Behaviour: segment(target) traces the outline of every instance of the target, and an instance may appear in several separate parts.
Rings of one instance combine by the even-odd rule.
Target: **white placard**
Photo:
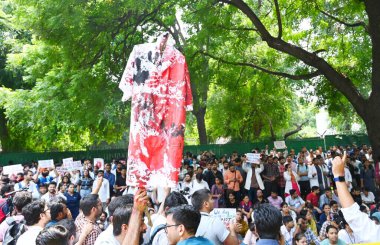
[[[99,170],[104,170],[104,159],[100,158],[94,158],[94,167],[97,166]]]
[[[68,169],[65,167],[56,167],[57,172],[61,175],[64,175],[67,171],[68,173]]]
[[[69,164],[73,162],[73,158],[72,157],[70,158],[62,159],[63,165],[63,166],[67,166],[65,165]]]
[[[83,168],[81,161],[72,161],[74,162],[69,162],[63,165],[63,167],[67,168],[68,171],[80,170],[84,169]]]
[[[215,208],[210,214],[211,216],[220,218],[223,223],[227,225],[233,220],[235,219],[236,215],[236,209],[230,208]]]
[[[274,141],[274,147],[277,149],[285,149],[287,148],[285,142],[286,141]]]
[[[4,166],[3,168],[3,172],[1,172],[5,175],[15,174],[19,173],[23,173],[23,166],[20,164],[15,164],[17,165]]]
[[[52,159],[50,160],[42,160],[38,161],[38,167],[41,168],[54,168],[54,160]]]
[[[253,153],[248,153],[246,154],[247,160],[247,162],[250,163],[254,163],[259,164],[260,162],[260,158],[261,154]]]

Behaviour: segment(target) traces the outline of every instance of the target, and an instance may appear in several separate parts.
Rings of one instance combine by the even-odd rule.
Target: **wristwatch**
[[[337,176],[339,177],[334,177],[333,181],[334,179],[334,182],[345,182],[345,177],[343,176]]]

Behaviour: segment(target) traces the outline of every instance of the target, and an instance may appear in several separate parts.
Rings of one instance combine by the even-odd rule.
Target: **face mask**
[[[50,174],[48,173],[44,173],[43,171],[42,176],[44,177],[46,177]]]

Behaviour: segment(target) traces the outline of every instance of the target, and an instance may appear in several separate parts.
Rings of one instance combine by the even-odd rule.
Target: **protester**
[[[268,204],[260,205],[254,213],[254,222],[256,227],[256,231],[259,237],[259,240],[256,244],[258,245],[263,244],[279,244],[280,236],[280,230],[282,222],[282,215],[278,209]]]
[[[14,190],[17,191],[18,191],[27,187],[28,191],[32,193],[32,198],[35,199],[39,199],[40,197],[37,184],[36,185],[33,181],[33,172],[29,170],[24,173],[24,177],[23,181],[19,182],[14,185]]]
[[[64,199],[66,199],[66,198],[61,192],[57,192],[57,183],[55,182],[50,182],[48,185],[48,192],[40,198],[43,200],[47,203],[53,202],[57,201],[58,197],[60,197]]]
[[[91,194],[92,190],[93,182],[93,180],[89,174],[90,173],[88,169],[85,169],[83,172],[83,174],[80,179],[78,183],[78,184],[80,191],[80,196],[83,198],[90,194]]]
[[[22,214],[24,217],[27,227],[28,225],[28,230],[19,237],[16,245],[36,245],[36,239],[38,235],[44,228],[51,218],[50,215],[50,210],[43,200],[39,200],[31,203],[25,206],[22,210]]]
[[[12,217],[8,217],[1,223],[0,228],[0,242],[3,242],[4,236],[8,230],[8,229],[13,222],[19,223],[23,221],[24,221],[24,217],[22,213],[22,211],[24,207],[32,202],[32,196],[30,192],[23,191],[15,194],[13,198],[13,204],[15,209],[15,213]]]
[[[80,204],[81,197],[79,193],[75,191],[75,188],[73,183],[71,183],[68,187],[68,188],[67,192],[63,193],[66,198],[66,203],[67,207],[70,211],[74,221],[79,214]]]
[[[353,199],[350,194],[346,184],[343,178],[343,182],[339,180],[344,174],[344,163],[347,156],[345,152],[342,158],[338,156],[334,158],[333,162],[333,166],[332,170],[334,175],[334,179],[337,179],[336,184],[338,194],[342,208],[341,210],[343,214],[345,219],[350,227],[354,233],[358,235],[358,242],[373,242],[380,241],[380,227],[370,220],[367,214],[362,213],[359,209],[359,205]]]
[[[209,190],[198,190],[192,195],[191,202],[195,209],[200,211],[201,215],[201,220],[195,236],[201,236],[208,239],[216,245],[223,244],[229,244],[233,245],[239,244],[235,230],[239,226],[236,224],[230,224],[229,229],[227,229],[220,219],[212,217],[210,213],[214,208],[212,195]],[[211,226],[214,229],[210,229]]]
[[[321,242],[320,241],[320,245],[328,245],[332,244],[341,245],[345,245],[346,243],[339,239],[338,236],[338,229],[334,226],[331,225],[326,228],[326,230],[327,238]]]
[[[289,244],[289,245],[293,244],[293,236],[294,238],[296,228],[295,227],[295,223],[292,217],[290,216],[283,216],[283,219],[282,217],[283,224],[280,229],[282,235],[285,241],[285,244]]]
[[[96,221],[100,216],[102,212],[102,203],[99,198],[98,194],[91,194],[84,198],[80,202],[80,208],[82,212],[76,219],[75,224],[78,233],[80,234],[85,227],[87,223],[91,223],[93,226],[93,230],[87,236],[85,240],[84,245],[94,245],[97,238],[101,232],[101,230],[97,224]]]
[[[167,222],[164,229],[167,234],[169,245],[184,245],[197,244],[212,245],[213,243],[209,240],[203,237],[199,236],[194,236],[199,226],[201,218],[199,211],[195,210],[193,206],[187,205],[182,205],[177,207],[174,207],[168,210],[167,215]]]
[[[98,193],[99,198],[101,201],[103,209],[104,208],[109,204],[110,198],[110,185],[107,179],[104,178],[104,172],[103,170],[99,170],[97,176],[97,177],[93,183],[93,190],[98,184],[98,182],[101,182],[101,186]]]

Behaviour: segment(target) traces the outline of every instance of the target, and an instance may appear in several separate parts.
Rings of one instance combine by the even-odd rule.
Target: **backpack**
[[[18,239],[27,229],[26,225],[24,220],[18,221],[17,221],[12,217],[8,217],[5,221],[9,226],[7,230],[4,235],[3,243],[1,244],[6,245],[16,245],[16,243]]]
[[[2,223],[6,218],[10,211],[10,207],[9,204],[8,199],[1,199],[0,202],[0,223]]]
[[[165,229],[166,225],[165,224],[162,224],[158,225],[155,229],[151,234],[149,242],[148,241],[147,245],[152,245],[153,243],[153,241],[155,237],[161,230]]]

